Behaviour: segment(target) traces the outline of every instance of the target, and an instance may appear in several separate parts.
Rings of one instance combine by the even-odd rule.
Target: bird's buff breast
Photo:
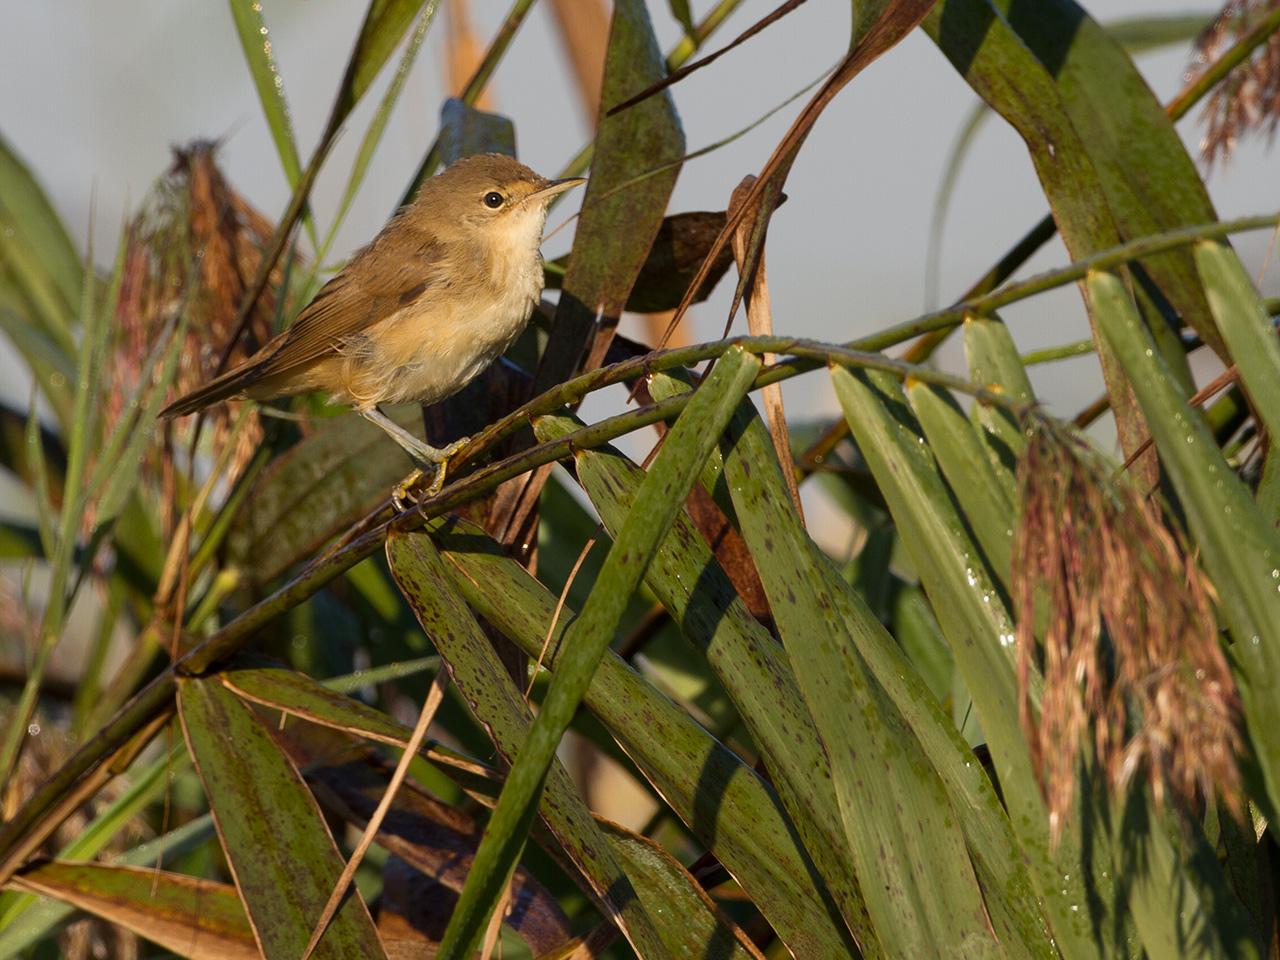
[[[452,395],[481,372],[510,346],[526,325],[543,287],[540,262],[535,277],[522,277],[503,285],[498,298],[423,297],[347,343],[334,361],[341,387],[333,397],[360,407],[407,402],[432,403]]]

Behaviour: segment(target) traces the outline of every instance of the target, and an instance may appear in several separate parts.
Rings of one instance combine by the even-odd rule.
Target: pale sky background
[[[226,137],[220,160],[232,183],[272,218],[284,210],[288,191],[225,4],[179,0],[86,4],[8,2],[0,42],[0,131],[32,166],[77,239],[85,238],[91,201],[96,205],[96,252],[107,263],[120,223],[169,164],[169,145],[200,137]],[[767,259],[777,332],[841,341],[917,315],[924,307],[924,263],[935,191],[960,123],[975,97],[931,42],[918,31],[845,88],[822,117],[787,182],[790,201],[774,220]],[[738,130],[815,78],[845,52],[849,15],[848,0],[814,0],[673,91],[691,150]],[[1024,148],[1011,129],[997,118],[978,137],[957,187],[945,236],[940,289],[944,301],[958,294],[1043,215],[1046,206]],[[550,176],[577,151],[588,134],[547,10],[534,8],[491,86],[496,108],[515,120],[521,159]],[[264,6],[304,162],[319,135],[366,4],[333,0],[265,0]],[[443,14],[437,18],[333,255],[344,256],[374,234],[391,211],[434,133],[443,96]],[[670,210],[721,208],[741,176],[758,170],[804,101],[797,102],[733,145],[685,166]],[[1249,140],[1209,184],[1221,218],[1280,208],[1280,177],[1264,143]],[[1004,312],[1022,350],[1087,336],[1087,325],[1074,287]],[[1102,384],[1092,357],[1041,367],[1036,380],[1051,409],[1068,415],[1096,395]],[[313,195],[322,230],[338,204],[347,169],[386,80],[384,76],[352,118]],[[1181,87],[1189,53],[1182,47],[1140,57],[1140,66],[1158,95],[1166,100]],[[786,385],[789,410],[800,417],[837,411],[826,376],[815,372]],[[1086,6],[1101,21],[1147,14],[1213,12],[1213,0],[1196,7],[1151,0],[1099,0]],[[695,309],[693,335],[700,340],[720,336],[730,280],[710,303]],[[775,0],[746,0],[707,47],[716,48],[776,5]],[[485,43],[510,6],[506,0],[474,0],[473,20]],[[680,33],[663,0],[649,2],[663,49],[669,49]],[[1255,276],[1266,254],[1267,234],[1252,234],[1235,242]],[[0,366],[0,391],[25,401],[27,388],[11,362]],[[1023,273],[1063,264],[1067,254],[1055,241]],[[943,365],[960,370],[961,352],[955,346],[940,354]],[[1200,132],[1194,115],[1179,128],[1193,146]],[[1267,275],[1266,292],[1280,293],[1279,266]],[[564,251],[567,234],[548,243],[549,257]],[[602,400],[585,411],[597,416],[611,406]],[[710,8],[710,0],[693,0],[696,16]]]

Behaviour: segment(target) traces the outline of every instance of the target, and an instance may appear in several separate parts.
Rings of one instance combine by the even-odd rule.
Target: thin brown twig
[[[1104,414],[1110,408],[1110,401],[1109,394],[1104,393],[1075,415],[1071,422],[1073,427],[1082,430],[1090,426]]]
[[[1193,406],[1198,406],[1204,403],[1228,387],[1238,379],[1237,365],[1233,364],[1190,397],[1188,403]],[[1149,434],[1146,439],[1128,456],[1122,465],[1121,470],[1126,471],[1153,445],[1153,439]]]
[[[508,880],[489,920],[481,946],[480,955],[480,960],[491,960],[495,950],[498,946],[502,924],[511,905],[514,876]]]
[[[641,102],[669,87],[690,74],[709,65],[803,4],[806,0],[786,0],[780,6],[749,27],[733,40],[718,50],[680,68],[609,110],[606,116],[612,116]]]
[[[530,673],[527,686],[524,692],[524,698],[528,703],[538,672],[541,667],[555,632],[558,622],[567,600],[567,596],[578,574],[590,551],[596,544],[601,529],[597,526],[597,531],[586,542],[575,562],[560,593],[541,649]]]
[[[413,760],[417,756],[428,729],[441,703],[449,681],[447,670],[440,669],[435,675],[417,722],[379,804],[371,816],[361,837],[320,916],[300,960],[309,960],[334,917],[368,849],[375,839]]]

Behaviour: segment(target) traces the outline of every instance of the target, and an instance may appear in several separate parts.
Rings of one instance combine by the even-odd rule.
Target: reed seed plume
[[[216,163],[216,143],[201,141],[174,149],[174,161],[166,177],[158,183],[139,214],[126,226],[124,271],[117,303],[112,380],[107,413],[108,423],[114,423],[142,375],[149,354],[178,310],[189,310],[187,330],[171,395],[179,396],[214,376],[221,349],[234,330],[239,304],[258,267],[263,249],[271,240],[274,225],[231,187]],[[254,310],[249,331],[230,359],[234,365],[269,340],[277,310],[276,292],[283,285],[283,269],[277,268]],[[259,444],[262,430],[256,419],[241,434],[231,469],[233,474]],[[220,408],[210,412],[213,443],[219,445],[234,417],[234,410]]]
[[[1187,803],[1217,794],[1236,815],[1242,811],[1240,775],[1237,769],[1239,700],[1216,626],[1213,589],[1178,535],[1164,521],[1160,508],[1067,429],[1042,416],[1036,423],[1018,472],[1022,516],[1014,541],[1013,592],[1018,614],[1017,643],[1021,718],[1049,809],[1055,841],[1071,811],[1082,754],[1089,750],[1111,788],[1123,791],[1136,776],[1144,776],[1157,804],[1164,804],[1170,794]],[[1044,672],[1043,693],[1038,712],[1032,700],[1030,677],[1034,664]]]
[[[1201,143],[1202,160],[1210,167],[1219,160],[1226,162],[1242,136],[1263,130],[1273,140],[1280,118],[1280,31],[1272,34],[1251,56],[1238,66],[1212,91],[1202,113],[1206,131]],[[1242,37],[1280,4],[1280,0],[1230,0],[1197,39],[1192,64],[1188,72],[1189,79],[1201,73],[1238,39]]]
[[[0,816],[10,819],[25,798],[51,777],[73,753],[77,741],[65,730],[65,706],[53,703],[48,710],[41,708],[27,721],[28,743],[11,778],[0,787]],[[56,951],[48,954],[70,960],[95,960],[106,957],[115,960],[136,960],[143,955],[139,936],[123,927],[83,912],[62,926],[56,938]],[[61,824],[36,852],[40,859],[54,859],[75,841],[82,840],[93,821],[121,797],[128,787],[121,778],[106,785],[98,795],[75,807]],[[100,851],[108,859],[117,857],[144,840],[152,839],[154,835],[141,817],[134,817]],[[0,725],[12,722],[11,704],[0,705]]]

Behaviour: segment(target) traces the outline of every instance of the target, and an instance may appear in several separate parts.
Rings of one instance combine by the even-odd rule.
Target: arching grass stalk
[[[838,348],[878,369],[914,376],[923,368],[907,360],[891,362],[875,353],[923,334],[953,328],[969,316],[986,314],[1017,301],[1078,281],[1091,270],[1106,269],[1207,238],[1260,229],[1273,229],[1280,220],[1280,212],[1198,225],[1144,237],[935,312],[927,314],[843,344]],[[754,352],[753,344],[761,344],[761,350],[794,356],[764,370],[760,376],[772,383],[815,368],[826,361],[812,359],[812,350],[832,356],[833,346],[799,338],[775,337],[742,337],[668,350],[662,350],[587,372],[551,388],[475,436],[456,456],[455,464],[472,460],[479,451],[518,429],[529,417],[550,412],[602,387],[628,381],[646,372],[698,363],[718,356],[731,344],[739,344]],[[965,381],[953,377],[953,383],[938,384],[956,390]],[[937,371],[929,371],[928,377],[937,377]],[[924,382],[937,382],[920,375]]]

